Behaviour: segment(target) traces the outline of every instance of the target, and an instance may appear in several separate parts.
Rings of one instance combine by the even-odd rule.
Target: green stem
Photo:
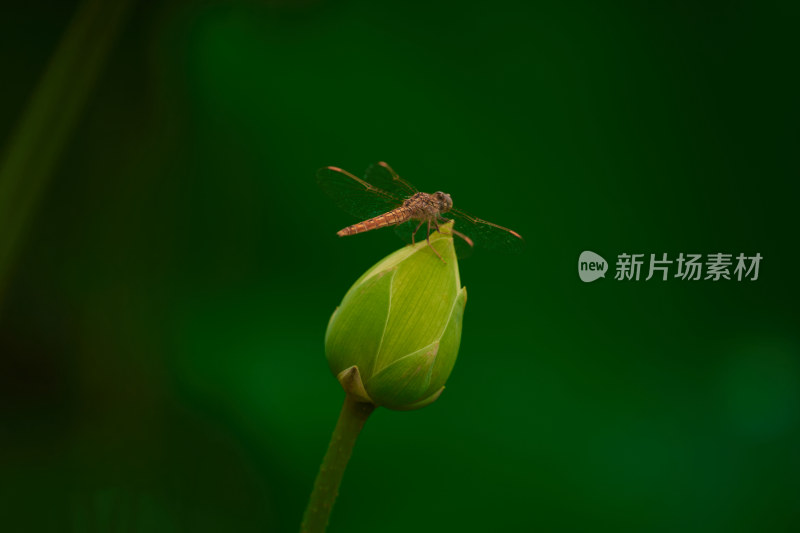
[[[338,494],[339,486],[357,438],[365,422],[375,408],[374,404],[355,401],[353,397],[347,394],[328,448],[321,465],[306,509],[300,529],[301,533],[321,533],[325,531],[333,505]]]

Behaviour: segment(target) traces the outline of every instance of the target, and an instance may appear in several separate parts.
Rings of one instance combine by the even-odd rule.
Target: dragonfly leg
[[[452,230],[452,234],[457,236],[464,240],[471,248],[475,246],[473,242],[469,237],[458,231],[453,228]],[[444,224],[446,222],[450,222],[450,220],[443,218],[441,218],[441,220]],[[438,229],[439,231],[438,223],[436,228],[438,232]]]
[[[412,246],[415,242],[415,236],[424,222],[424,220],[420,220],[420,222],[412,234]]]
[[[438,252],[430,243],[430,232],[431,220],[428,220],[427,229],[427,235],[426,240],[429,246],[439,258],[443,263],[446,263],[439,253]],[[436,224],[435,220],[433,224]],[[438,230],[438,226],[437,224],[437,228]]]

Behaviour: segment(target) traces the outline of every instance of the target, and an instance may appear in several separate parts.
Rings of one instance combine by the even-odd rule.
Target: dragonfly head
[[[444,193],[438,190],[433,196],[436,200],[438,204],[441,213],[446,213],[452,208],[453,204],[452,200],[449,194]]]

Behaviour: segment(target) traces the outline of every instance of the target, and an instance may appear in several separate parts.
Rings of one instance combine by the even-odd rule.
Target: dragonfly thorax
[[[403,206],[412,212],[411,218],[423,220],[435,220],[443,213],[449,211],[452,207],[452,201],[451,196],[440,191],[433,194],[418,192],[404,201]]]

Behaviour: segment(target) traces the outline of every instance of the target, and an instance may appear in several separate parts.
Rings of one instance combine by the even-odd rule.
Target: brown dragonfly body
[[[459,227],[470,236],[453,229],[451,233],[461,238],[470,251],[476,242],[482,246],[512,251],[521,251],[524,242],[519,234],[509,229],[478,218],[454,208],[450,195],[439,191],[432,194],[420,192],[409,183],[401,178],[384,162],[379,162],[369,168],[365,179],[361,179],[348,172],[336,167],[323,167],[317,174],[319,184],[344,210],[363,220],[336,232],[340,236],[348,236],[394,225],[400,234],[414,242],[416,234],[423,224],[427,223],[426,239],[430,245],[430,229],[439,230],[439,224],[449,221],[442,215],[448,213],[459,223]],[[441,257],[434,247],[430,247],[436,255]],[[418,222],[414,229],[411,222]]]
[[[419,192],[404,201],[402,205],[388,212],[347,227],[337,232],[338,236],[345,236],[352,235],[375,229],[401,224],[413,220],[419,220],[420,223],[429,221],[433,222],[437,220],[453,206],[449,195],[439,192],[432,194]]]

